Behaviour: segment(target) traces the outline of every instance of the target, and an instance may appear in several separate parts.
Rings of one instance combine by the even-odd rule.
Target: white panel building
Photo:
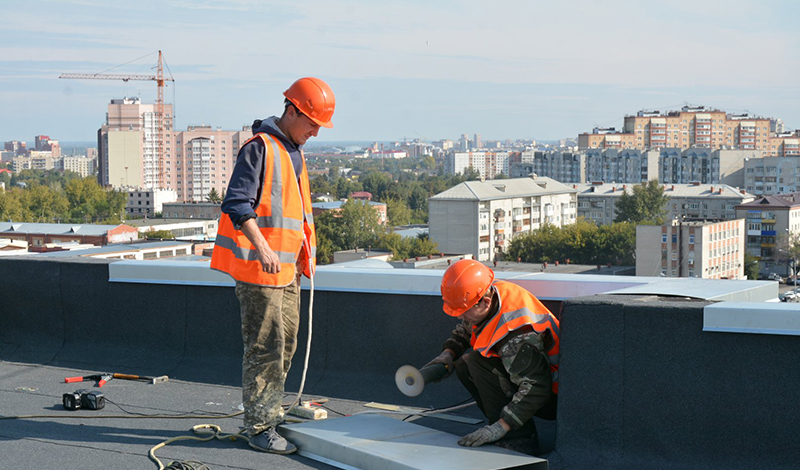
[[[529,233],[547,223],[557,226],[569,225],[575,222],[577,213],[577,190],[550,178],[538,177],[465,182],[429,198],[429,233],[432,240],[437,243],[441,252],[450,253],[471,253],[479,261],[491,261],[498,254],[506,252],[511,241],[514,237]]]

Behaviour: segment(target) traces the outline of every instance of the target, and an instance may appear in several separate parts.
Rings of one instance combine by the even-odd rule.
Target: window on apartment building
[[[667,234],[662,234],[662,243],[667,243]]]
[[[671,239],[672,237],[672,244],[677,243],[677,234],[675,233],[673,233]]]
[[[695,236],[694,234],[690,234],[689,237],[689,244],[694,244],[695,242]]]

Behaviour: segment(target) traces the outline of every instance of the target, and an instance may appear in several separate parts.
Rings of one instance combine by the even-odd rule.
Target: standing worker
[[[251,447],[266,452],[289,455],[297,448],[277,433],[276,426],[283,421],[282,401],[285,381],[296,346],[300,309],[300,275],[312,277],[315,269],[316,239],[312,213],[310,187],[302,146],[323,127],[330,128],[335,106],[334,94],[325,81],[307,76],[296,81],[286,90],[283,115],[253,123],[254,136],[241,147],[221,209],[226,214],[221,220],[212,257],[211,268],[227,273],[236,281],[235,292],[240,304],[244,351],[242,365],[244,422]]]
[[[447,365],[448,375],[455,369],[457,375],[490,423],[458,440],[458,445],[475,447],[491,442],[530,454],[538,454],[538,436],[533,418],[555,419],[558,384],[557,377],[559,354],[559,322],[535,296],[520,286],[504,281],[494,281],[494,271],[475,260],[460,260],[448,268],[444,274],[441,285],[445,313],[462,320],[444,344],[442,353],[426,365],[439,364]]]

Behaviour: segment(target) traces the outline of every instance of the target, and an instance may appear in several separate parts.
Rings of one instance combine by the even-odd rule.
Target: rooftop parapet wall
[[[711,304],[705,301],[645,296],[600,295],[567,300],[562,311],[560,385],[557,449],[568,468],[616,469],[683,469],[796,468],[800,457],[797,435],[800,430],[800,409],[795,405],[800,399],[800,372],[796,359],[800,353],[800,340],[797,336],[703,332],[704,307]]]

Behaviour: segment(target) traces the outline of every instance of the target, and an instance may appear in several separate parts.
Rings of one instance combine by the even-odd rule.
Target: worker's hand
[[[452,373],[454,369],[454,365],[455,355],[450,349],[444,349],[442,353],[432,360],[426,364],[423,368],[437,364],[443,364],[447,368],[447,372],[440,379],[435,381],[437,382],[442,379],[446,378]]]
[[[469,447],[477,447],[487,443],[494,442],[504,437],[508,431],[503,427],[502,422],[499,420],[493,424],[485,426],[461,438],[458,442],[459,445]]]
[[[261,264],[263,271],[273,274],[280,272],[281,269],[280,260],[277,254],[268,245],[257,250],[259,260]]]

